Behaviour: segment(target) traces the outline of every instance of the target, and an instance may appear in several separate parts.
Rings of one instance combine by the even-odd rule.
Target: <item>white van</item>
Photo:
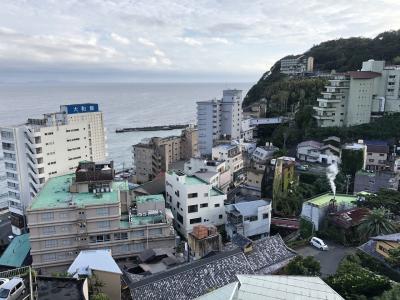
[[[0,300],[14,300],[19,299],[20,296],[25,293],[26,290],[25,285],[23,279],[18,277],[14,277],[3,285],[1,286],[0,291]]]
[[[324,251],[328,250],[328,246],[326,245],[322,239],[316,237],[312,237],[310,241],[310,244],[315,247],[321,250],[326,250]]]

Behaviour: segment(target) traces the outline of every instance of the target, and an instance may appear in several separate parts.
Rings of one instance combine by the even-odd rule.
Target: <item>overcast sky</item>
[[[400,0],[261,0],[203,0],[64,0],[0,0],[0,81],[70,80],[113,81],[218,81],[226,82],[239,81],[255,81],[278,59],[285,55],[301,53],[313,45],[329,39],[354,36],[373,37],[382,31],[400,28]]]

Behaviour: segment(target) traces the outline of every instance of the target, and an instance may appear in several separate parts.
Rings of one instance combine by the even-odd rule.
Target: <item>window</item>
[[[189,193],[188,196],[188,198],[197,198],[198,197],[198,193]]]
[[[268,219],[268,214],[263,214],[263,219]]]
[[[48,212],[46,213],[42,213],[41,216],[41,220],[44,221],[49,221],[54,219],[54,216],[53,212]]]
[[[131,250],[136,252],[140,252],[144,250],[145,248],[144,243],[136,243],[131,245]]]
[[[100,221],[96,222],[97,224],[97,228],[100,229],[106,229],[110,228],[110,221]]]
[[[208,203],[202,203],[201,205],[200,203],[200,208],[203,208],[208,207]]]
[[[250,220],[251,222],[256,221],[258,220],[258,216],[250,216]]]
[[[208,197],[208,193],[204,193],[204,197]]]
[[[42,229],[42,233],[45,235],[49,235],[57,233],[56,232],[55,226],[47,226],[49,227],[45,227]]]
[[[43,261],[55,261],[56,259],[56,255],[55,253],[52,253],[48,254],[44,254],[42,257]]]
[[[374,162],[374,159],[369,159],[369,162]]]
[[[220,204],[215,204],[214,207],[220,207]]]
[[[178,200],[177,204],[177,208],[180,208],[180,202]]]
[[[202,223],[201,222],[201,217],[198,218],[190,219],[190,224]]]
[[[105,208],[97,208],[96,211],[97,216],[108,216],[109,214],[109,208],[107,207],[103,207]]]
[[[162,229],[160,228],[153,228],[155,229],[150,229],[149,231],[149,235],[151,236],[162,235]]]
[[[188,206],[188,213],[191,213],[198,212],[198,205],[192,205]]]
[[[123,232],[119,233],[115,233],[114,236],[114,240],[124,240],[128,239],[128,234],[126,232]]]
[[[223,217],[223,215],[221,213],[219,216],[219,219],[222,219]]]
[[[45,248],[53,248],[57,247],[57,240],[45,240]]]
[[[60,212],[59,216],[61,220],[62,219],[68,219],[69,215],[69,213],[67,212]]]
[[[183,223],[183,218],[181,214],[177,213],[177,221],[181,223],[182,225]]]
[[[143,237],[144,235],[144,230],[137,230],[132,232],[131,231],[131,236],[132,238]]]

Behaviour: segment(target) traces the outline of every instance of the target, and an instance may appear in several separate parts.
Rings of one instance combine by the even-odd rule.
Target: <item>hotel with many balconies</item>
[[[163,195],[149,195],[132,197],[129,191],[127,181],[114,181],[114,171],[112,163],[97,163],[85,161],[80,163],[75,173],[55,177],[48,180],[27,210],[27,215],[31,247],[32,263],[33,267],[46,274],[65,271],[81,250],[100,249],[110,249],[115,259],[135,256],[145,249],[156,248],[173,248],[175,244],[175,232],[172,226],[172,220],[170,211],[165,209],[165,201]]]
[[[353,71],[342,74],[336,74],[332,76],[321,97],[317,99],[318,105],[314,107],[315,113],[314,117],[320,127],[333,127],[352,126],[371,122],[372,117],[381,115],[384,113],[400,112],[400,66],[385,66],[385,61],[378,61],[370,60],[363,63],[361,71]]]

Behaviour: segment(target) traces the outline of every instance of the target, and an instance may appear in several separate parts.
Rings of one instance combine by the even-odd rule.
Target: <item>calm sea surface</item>
[[[132,166],[131,146],[139,142],[144,138],[155,136],[166,136],[179,134],[180,130],[153,132],[114,133],[116,128],[187,123],[194,123],[196,118],[196,101],[222,97],[222,90],[229,88],[243,89],[243,97],[253,83],[236,83],[232,84],[216,83],[141,83],[133,84],[115,83],[105,84],[96,84],[6,85],[0,85],[0,126],[22,123],[29,117],[40,117],[43,113],[59,111],[59,105],[88,102],[98,102],[103,113],[107,130],[107,139],[109,158],[115,161],[116,166],[121,168],[123,164],[127,167]],[[3,170],[3,162],[1,161],[0,166]]]

